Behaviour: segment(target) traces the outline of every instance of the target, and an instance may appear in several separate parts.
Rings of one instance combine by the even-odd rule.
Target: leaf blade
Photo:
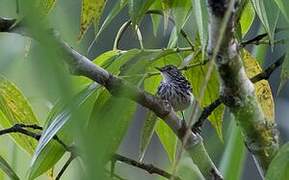
[[[60,134],[63,130],[64,126],[67,126],[73,115],[71,114],[75,111],[76,114],[83,105],[90,99],[93,103],[97,96],[97,91],[100,87],[97,83],[92,83],[80,92],[73,98],[72,102],[62,107],[55,106],[56,110],[54,108],[52,111],[53,113],[48,117],[47,122],[48,122],[47,127],[43,130],[42,135],[36,148],[35,152],[31,161],[31,164],[29,178],[32,179],[40,175],[45,172],[53,166],[62,157],[66,150],[64,147],[57,142],[52,140],[56,134],[61,135],[61,140],[65,142],[64,140],[69,141],[69,136]]]
[[[284,145],[283,145],[276,156],[274,158],[270,164],[268,170],[266,174],[266,180],[286,179],[287,179],[289,175],[289,160],[288,162],[289,156],[289,145],[288,143]]]
[[[22,93],[16,86],[16,85],[4,77],[0,75],[0,125],[4,128],[9,128],[16,124],[34,124],[39,125],[37,118],[34,113],[31,106],[25,97]],[[37,142],[29,137],[24,136],[19,134],[12,134],[11,136],[18,146],[25,150],[28,154],[33,154]]]
[[[8,163],[1,155],[0,157],[0,169],[13,180],[20,180],[20,179],[9,164]]]
[[[279,17],[279,12],[280,12],[277,6],[273,1],[263,0],[251,0],[253,5],[255,9],[255,11],[263,25],[267,33],[268,33],[271,44],[273,45],[274,39],[274,34],[277,23],[277,21]]]
[[[140,24],[139,23],[146,12],[150,7],[154,1],[155,0],[129,0],[128,5],[129,3],[129,14],[131,18],[132,23],[134,26],[138,24]]]

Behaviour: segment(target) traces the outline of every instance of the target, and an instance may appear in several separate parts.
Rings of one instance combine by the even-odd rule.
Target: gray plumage
[[[157,95],[161,98],[168,101],[175,111],[181,111],[187,108],[191,104],[192,98],[192,91],[190,83],[187,80],[183,75],[177,68],[177,67],[172,65],[168,65],[161,68],[157,68],[161,73],[163,77],[157,92]]]

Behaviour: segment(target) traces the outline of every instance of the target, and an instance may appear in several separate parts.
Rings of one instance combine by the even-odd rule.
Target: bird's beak
[[[162,72],[162,69],[158,67],[155,67],[155,69],[156,69],[161,72]]]

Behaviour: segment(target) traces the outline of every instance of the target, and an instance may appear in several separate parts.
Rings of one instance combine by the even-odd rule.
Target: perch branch
[[[41,39],[41,37],[33,35],[34,30],[31,35],[31,36],[44,45],[53,43],[53,46],[49,47],[55,47],[55,52],[61,55],[63,59],[69,67],[72,74],[79,76],[83,76],[95,81],[106,88],[113,96],[127,98],[151,110],[167,124],[173,131],[182,142],[184,134],[189,127],[185,126],[169,104],[159,98],[130,84],[126,81],[109,73],[109,72],[93,63],[90,59],[82,55],[61,40],[57,36],[46,33],[50,38]],[[187,151],[190,152],[192,160],[194,161],[196,165],[200,167],[200,170],[203,176],[208,179],[215,174],[214,178],[222,179],[219,172],[207,153],[203,144],[203,140],[201,136],[191,131],[188,137],[188,141],[184,146]],[[44,25],[40,25],[36,27],[39,28],[36,32],[47,32]],[[27,34],[27,32],[16,31],[20,34]],[[194,155],[198,153],[198,157]]]
[[[233,0],[235,4],[230,20],[226,27],[226,35],[222,42],[215,61],[220,80],[220,92],[223,103],[227,106],[234,116],[236,121],[240,128],[244,137],[245,142],[249,150],[252,154],[257,163],[256,164],[261,173],[259,173],[263,176],[276,153],[279,147],[278,136],[273,121],[266,118],[260,105],[257,100],[253,84],[246,75],[238,49],[238,45],[234,36],[234,30],[235,24],[234,19],[238,6],[239,0]],[[216,46],[216,43],[222,22],[229,3],[227,0],[218,1],[214,0],[208,0],[209,17],[210,21],[209,28],[209,38],[208,53],[210,57]]]

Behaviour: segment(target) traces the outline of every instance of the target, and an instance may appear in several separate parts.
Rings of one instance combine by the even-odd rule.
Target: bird
[[[173,108],[175,112],[180,111],[181,111],[184,120],[184,118],[183,111],[189,107],[193,100],[193,97],[191,85],[189,81],[188,81],[177,67],[173,65],[167,65],[160,68],[158,67],[155,68],[161,73],[162,77],[162,79],[158,88],[157,92],[157,96],[163,100],[167,101]]]

